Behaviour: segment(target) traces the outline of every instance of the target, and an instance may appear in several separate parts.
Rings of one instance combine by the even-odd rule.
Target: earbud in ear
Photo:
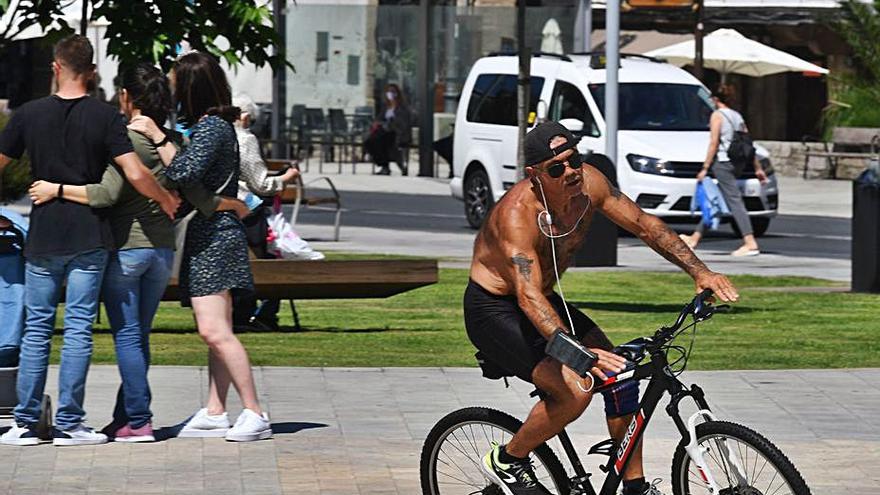
[[[552,225],[552,217],[549,212],[545,210],[543,213],[544,213],[546,220],[546,221],[548,225]]]

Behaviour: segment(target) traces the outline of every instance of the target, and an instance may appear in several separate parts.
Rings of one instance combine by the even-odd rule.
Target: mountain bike
[[[599,467],[606,475],[600,489],[596,492],[572,442],[564,428],[557,438],[573,472],[567,472],[551,447],[545,442],[533,451],[530,457],[538,480],[555,495],[612,495],[616,493],[631,457],[660,401],[667,393],[670,399],[665,408],[682,437],[672,458],[672,488],[675,495],[707,494],[718,495],[810,495],[810,490],[792,462],[772,443],[759,433],[736,423],[718,420],[711,411],[702,389],[696,385],[687,386],[677,378],[685,370],[696,336],[696,325],[711,318],[716,313],[728,310],[730,306],[710,304],[711,290],[698,295],[684,307],[673,325],[661,327],[651,337],[639,337],[615,348],[614,352],[630,361],[625,371],[600,382],[597,378],[593,388],[594,394],[628,381],[648,380],[648,384],[626,433],[620,443],[610,438],[592,446],[586,454],[607,456],[609,460]],[[428,435],[422,450],[420,472],[423,495],[503,495],[502,490],[487,478],[481,467],[482,457],[490,450],[492,442],[505,444],[521,426],[521,421],[506,413],[486,407],[468,407],[450,413],[437,422]],[[678,407],[683,399],[693,400],[699,410],[685,420]],[[674,343],[675,339],[692,329],[691,343],[687,348]],[[501,377],[487,372],[486,362],[482,364],[485,376]],[[540,398],[544,393],[536,389],[529,395]],[[684,325],[689,316],[693,322]]]

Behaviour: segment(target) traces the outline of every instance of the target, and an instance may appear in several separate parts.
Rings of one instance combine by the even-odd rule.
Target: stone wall
[[[806,149],[817,150],[824,150],[824,145],[820,142],[815,142],[803,144],[799,142],[781,141],[757,141],[757,143],[766,148],[770,153],[772,166],[779,175],[804,177],[805,153]],[[867,167],[867,160],[861,159],[839,159],[836,177],[840,179],[853,179]],[[807,166],[807,178],[830,178],[830,165],[829,160],[819,157],[810,157]]]

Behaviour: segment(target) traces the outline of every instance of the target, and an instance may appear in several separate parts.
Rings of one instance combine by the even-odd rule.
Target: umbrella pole
[[[704,33],[703,16],[703,0],[698,0],[696,7],[696,20],[694,36],[695,43],[694,70],[694,76],[702,82],[704,74],[703,38]]]

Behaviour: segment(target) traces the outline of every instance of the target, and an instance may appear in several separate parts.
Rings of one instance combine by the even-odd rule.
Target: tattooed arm
[[[506,212],[500,220],[506,224],[505,232],[512,233],[500,243],[504,257],[503,265],[499,271],[516,296],[520,307],[538,331],[546,338],[551,337],[557,328],[568,329],[569,325],[562,320],[551,305],[543,291],[544,284],[541,261],[535,249],[538,234],[532,214],[520,215],[515,211]]]
[[[712,289],[723,301],[735,301],[738,297],[736,290],[730,281],[725,276],[711,271],[678,236],[659,218],[645,212],[631,200],[620,192],[602,173],[592,167],[585,167],[585,185],[591,200],[612,221],[638,237],[655,251],[669,261],[678,266],[693,278],[697,286],[697,290]]]

